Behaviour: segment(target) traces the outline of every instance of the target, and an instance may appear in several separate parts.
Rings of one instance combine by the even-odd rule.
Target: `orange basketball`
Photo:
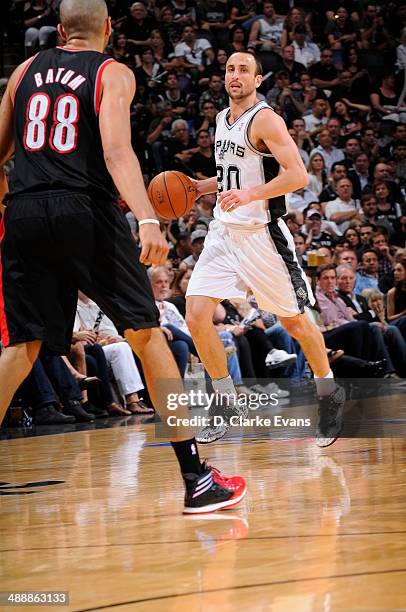
[[[191,210],[197,196],[197,191],[191,179],[181,172],[175,171],[165,171],[154,177],[150,183],[148,189],[148,196],[158,216],[167,220],[172,220],[181,217]]]

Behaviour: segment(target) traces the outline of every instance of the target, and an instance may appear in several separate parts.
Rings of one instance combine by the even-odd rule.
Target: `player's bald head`
[[[71,35],[75,33],[86,35],[89,34],[99,35],[103,33],[105,27],[105,23],[108,16],[107,6],[104,0],[63,0],[60,6],[60,21],[67,35]]]

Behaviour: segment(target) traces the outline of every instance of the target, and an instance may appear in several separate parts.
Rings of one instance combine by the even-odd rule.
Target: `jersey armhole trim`
[[[23,70],[22,71],[18,79],[11,97],[12,106],[14,107],[17,90],[23,79],[28,69],[38,55],[38,53],[36,53],[27,63]]]
[[[245,128],[244,133],[244,138],[247,145],[250,150],[254,153],[261,156],[262,157],[274,157],[272,153],[265,153],[260,151],[254,147],[249,138],[249,130],[254,118],[259,111],[267,107],[262,107],[257,110],[252,116],[249,120]]]
[[[94,99],[94,106],[95,114],[97,115],[99,114],[101,98],[101,82],[103,73],[106,66],[116,61],[112,58],[111,58],[104,61],[99,67],[96,76],[95,86]]]

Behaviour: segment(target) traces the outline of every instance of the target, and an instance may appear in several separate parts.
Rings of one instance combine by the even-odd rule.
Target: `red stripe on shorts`
[[[10,341],[9,332],[6,318],[4,302],[3,290],[2,273],[1,250],[0,251],[0,336],[3,347],[7,347]],[[0,248],[4,235],[5,231],[4,220],[4,212],[0,222]]]

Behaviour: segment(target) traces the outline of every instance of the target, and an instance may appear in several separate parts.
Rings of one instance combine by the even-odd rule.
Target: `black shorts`
[[[101,310],[112,319],[121,334],[126,329],[141,329],[159,326],[159,315],[145,268],[139,261],[139,250],[133,238],[128,224],[119,208],[112,202],[95,201],[86,195],[59,191],[36,194],[13,196],[7,206],[0,228],[0,332],[3,346],[41,339],[51,351],[61,354],[69,352],[79,289],[98,304]]]

